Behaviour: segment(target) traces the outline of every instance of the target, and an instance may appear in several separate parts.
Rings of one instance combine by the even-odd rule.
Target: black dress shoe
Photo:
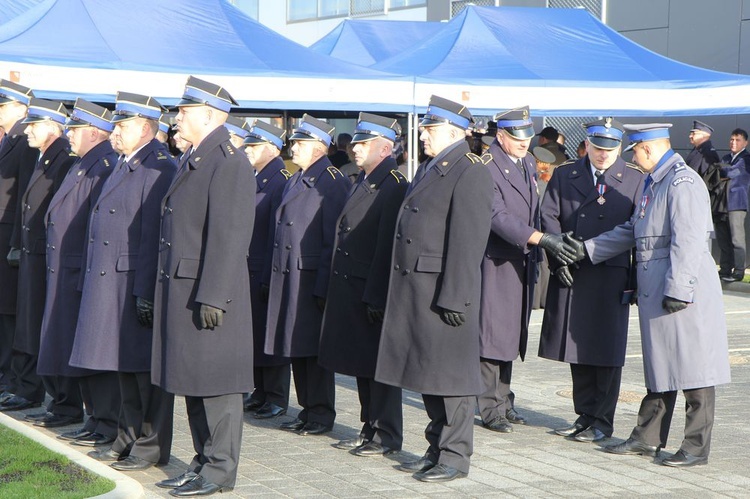
[[[286,422],[281,424],[279,428],[286,431],[299,431],[304,427],[306,423],[298,418],[295,418],[294,420]]]
[[[506,418],[510,423],[515,424],[523,425],[527,424],[526,419],[518,414],[514,408],[511,408],[506,411]]]
[[[302,436],[319,435],[324,434],[332,430],[332,426],[328,426],[321,423],[315,422],[307,422],[297,433]]]
[[[502,417],[498,417],[483,425],[488,429],[496,432],[505,433],[511,433],[513,430],[509,422],[506,418]]]
[[[121,454],[115,451],[111,448],[106,449],[90,451],[86,455],[98,461],[117,461],[121,458]]]
[[[565,437],[575,436],[577,434],[585,430],[586,428],[585,426],[579,423],[576,423],[568,427],[555,429],[554,432],[558,435]]]
[[[267,402],[261,406],[254,415],[255,418],[260,419],[268,419],[272,418],[286,414],[287,409],[277,405]]]
[[[121,460],[115,462],[110,465],[113,469],[120,471],[135,471],[144,470],[154,466],[154,463],[147,461],[136,456],[129,455],[129,456]]]
[[[260,408],[264,405],[263,401],[255,399],[248,397],[243,404],[243,408],[244,412],[249,412],[254,411]]]
[[[73,424],[77,424],[82,422],[82,417],[77,417],[62,415],[58,415],[49,413],[49,417],[35,421],[34,424],[36,426],[48,428],[53,428],[65,426]]]
[[[34,407],[38,407],[41,406],[41,402],[34,402],[27,399],[17,395],[15,395],[10,398],[0,405],[0,411],[9,412],[22,410]]]
[[[201,475],[197,475],[194,479],[177,488],[170,491],[169,494],[173,496],[180,497],[206,496],[229,489],[207,481]]]
[[[59,439],[72,441],[81,438],[90,436],[93,432],[84,428],[80,428],[80,429],[67,432],[60,434],[57,438]]]
[[[609,453],[624,455],[645,455],[655,457],[659,452],[659,447],[645,444],[631,438],[628,438],[625,442],[615,445],[604,447],[604,450]]]
[[[116,438],[97,433],[96,432],[89,435],[76,439],[71,442],[75,445],[82,446],[97,446],[111,444]]]
[[[437,464],[437,465],[425,471],[415,473],[413,477],[418,480],[425,482],[445,482],[460,478],[464,478],[469,474],[443,464]]]
[[[424,456],[416,461],[405,462],[396,467],[399,471],[412,473],[419,472],[423,472],[435,467],[437,463],[433,461],[426,456]]]
[[[380,444],[376,442],[371,441],[349,451],[351,454],[362,457],[385,456],[398,452],[398,450],[387,447]]]
[[[0,393],[0,405],[14,396],[14,394],[13,393],[6,390],[5,390],[1,392]]]
[[[24,420],[29,422],[33,422],[41,420],[49,417],[53,414],[50,412],[42,412],[44,413],[39,413],[27,414],[24,416]]]
[[[597,442],[608,438],[604,433],[597,428],[592,426],[578,433],[571,437],[573,440],[581,442]]]
[[[338,449],[347,450],[351,450],[361,446],[369,442],[369,440],[360,435],[356,438],[343,440],[331,445]]]
[[[179,476],[174,478],[168,479],[163,480],[154,484],[158,487],[168,489],[174,489],[180,487],[196,478],[198,474],[192,471],[187,471]]]
[[[708,461],[708,456],[694,456],[681,449],[671,457],[662,460],[662,465],[673,467],[690,467],[700,465],[706,465]]]

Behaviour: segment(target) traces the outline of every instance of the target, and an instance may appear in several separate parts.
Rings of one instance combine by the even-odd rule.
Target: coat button
[[[93,243],[94,241],[94,239],[92,238],[90,238],[89,243]]]
[[[349,256],[349,252],[344,251],[346,252],[342,253],[345,255],[343,256]]]
[[[289,274],[290,270],[289,272],[289,269],[284,269],[282,272],[282,274]]]
[[[413,209],[412,207],[412,211],[413,213],[417,213],[419,212],[419,208],[418,207],[414,207]]]
[[[291,226],[293,225],[293,221],[291,221],[287,223],[287,226]]]
[[[106,271],[101,271],[100,274],[100,276],[104,276],[106,275]]]
[[[165,243],[165,239],[163,238],[161,238],[160,241],[160,243],[163,243],[161,244]]]
[[[116,210],[113,208],[108,211],[112,214],[114,214]]]
[[[278,267],[276,266],[275,266],[272,268],[273,272],[277,272],[278,271]]]
[[[274,243],[274,247],[277,248],[279,247],[279,244],[278,243]]]
[[[349,232],[351,231],[351,227],[346,227],[344,230],[344,232]]]
[[[277,225],[280,225],[282,223],[279,219],[279,221],[277,221]]]
[[[55,225],[54,222],[50,221],[49,224],[50,226],[54,226]]]
[[[598,215],[598,219],[600,219],[600,220],[604,219],[604,215],[600,215],[602,214]]]
[[[405,269],[402,271],[402,275],[406,275],[410,274],[411,271],[409,269]]]
[[[468,307],[472,304],[470,302],[466,302],[465,305],[467,307]]]
[[[336,252],[340,253],[341,252],[341,248],[339,247],[337,247],[336,250]]]
[[[169,242],[167,242],[166,245],[167,247],[171,247],[171,243]]]
[[[397,239],[401,239],[402,235],[399,233],[397,233],[395,237]]]
[[[643,297],[647,297],[650,295],[647,293],[642,294],[645,296]]]
[[[287,245],[286,244],[285,249],[290,250],[292,249],[292,246],[291,245]]]
[[[51,248],[53,250],[55,250],[56,249],[54,245],[52,245]]]
[[[344,273],[343,277],[346,281],[348,279],[348,275],[346,273],[345,275]]]
[[[106,246],[110,244],[109,243],[108,241],[104,241],[103,244],[104,245]]]
[[[410,206],[408,205],[404,205],[403,209],[405,210],[409,210],[410,208]]]
[[[394,266],[394,270],[399,270],[400,268],[401,267],[397,264],[395,265]]]
[[[56,271],[52,268],[50,268],[50,272],[53,273]]]
[[[165,272],[162,268],[160,271],[160,275],[162,275],[162,277],[165,273]]]
[[[339,275],[339,272],[335,270],[333,272],[334,277],[335,276]]]
[[[586,216],[585,212],[584,214],[583,212],[580,216],[581,218],[585,218]]]
[[[232,301],[232,299],[228,299],[227,301],[226,299],[226,303],[231,303]]]
[[[407,244],[411,244],[412,243],[412,239],[411,238],[407,238],[406,241]]]

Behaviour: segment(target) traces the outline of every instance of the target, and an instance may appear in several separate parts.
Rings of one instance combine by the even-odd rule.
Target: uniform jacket
[[[706,171],[710,165],[720,162],[720,159],[710,140],[708,140],[696,148],[693,148],[685,159],[686,163],[702,176]]]
[[[250,276],[250,288],[253,317],[252,327],[254,342],[254,363],[255,367],[264,366],[283,365],[289,363],[289,359],[281,356],[265,355],[264,350],[266,334],[267,311],[268,303],[261,298],[261,287],[270,283],[271,267],[271,261],[275,229],[275,212],[281,202],[283,190],[291,174],[284,167],[283,161],[277,156],[262,169],[256,176],[255,220],[248,258],[248,265]]]
[[[142,148],[128,161],[123,161],[106,181],[89,217],[84,266],[86,270],[82,290],[82,299],[70,365],[95,370],[130,372],[148,372],[151,366],[152,327],[143,327],[137,320],[135,297],[141,297],[153,302],[159,247],[159,220],[161,202],[176,172],[176,165],[154,138]]]
[[[492,223],[486,250],[482,262],[482,294],[480,310],[481,337],[480,342],[481,356],[485,358],[507,361],[525,357],[534,285],[536,279],[539,254],[537,247],[528,245],[527,241],[539,226],[539,202],[535,175],[537,162],[529,153],[522,160],[526,173],[525,177],[516,164],[502,149],[496,139],[483,158],[492,177],[494,192],[492,211]]]
[[[46,215],[47,235],[47,289],[38,363],[38,374],[52,376],[80,376],[92,374],[92,371],[68,366],[73,345],[81,300],[80,287],[83,255],[87,248],[86,229],[89,214],[101,191],[104,182],[116,165],[117,157],[109,142],[105,140],[74,163],[50,202]]]
[[[723,298],[715,263],[709,251],[709,240],[713,227],[707,189],[699,175],[685,165],[680,156],[670,151],[665,157],[667,162],[652,174],[653,182],[645,189],[643,198],[632,218],[627,222],[586,242],[586,251],[595,265],[636,246],[639,318],[640,323],[646,388],[654,392],[691,389],[718,385],[730,382],[726,326],[723,307]],[[664,295],[690,303],[686,309],[669,315],[662,307]]]
[[[563,287],[555,276],[551,276],[544,314],[538,355],[544,358],[578,364],[602,366],[624,366],[629,316],[629,304],[622,305],[622,292],[630,287],[631,251],[626,251],[595,266],[587,259],[570,268],[575,283],[569,288]],[[618,158],[603,174],[606,190],[603,195],[604,203],[599,202],[599,193],[595,185],[588,156],[574,162],[566,163],[555,170],[541,206],[542,228],[544,232],[559,233],[572,231],[577,238],[589,239],[628,221],[642,197],[645,176],[637,167]]]
[[[492,213],[492,177],[477,156],[471,154],[465,141],[461,141],[433,166],[405,197],[397,218],[388,295],[375,376],[377,381],[427,394],[458,396],[474,395],[483,391],[479,368],[479,303],[481,288],[480,267],[489,232]],[[441,309],[463,312],[467,321],[459,327],[449,326],[441,320]]]
[[[9,266],[5,257],[9,252],[11,247],[20,248],[21,222],[21,197],[25,191],[39,155],[39,150],[29,147],[27,137],[23,132],[26,126],[19,121],[6,133],[0,144],[0,212],[0,258],[0,285],[4,291],[0,295],[0,315],[12,315],[16,314],[18,276],[18,269]]]
[[[319,363],[327,369],[349,375],[374,378],[382,323],[371,324],[368,319],[367,304],[379,309],[385,309],[387,297],[395,224],[408,184],[407,180],[398,170],[395,160],[389,157],[380,163],[366,178],[362,172],[349,197],[338,220],[335,247],[327,300],[328,306],[324,314],[319,355]]]
[[[750,172],[746,161],[750,162],[750,153],[746,150],[742,150],[734,160],[732,160],[732,154],[727,154],[722,159],[723,163],[721,174],[722,178],[728,178],[727,195],[727,211],[748,211],[748,192],[750,188]]]
[[[77,157],[69,149],[68,140],[60,136],[44,152],[35,167],[25,192],[21,198],[21,217],[20,238],[21,260],[19,269],[19,280],[14,349],[33,355],[38,355],[42,321],[45,304],[47,280],[46,246],[47,240],[45,222],[45,215],[53,195],[59,188],[66,174]]]
[[[252,336],[247,326],[252,323],[247,255],[253,229],[256,184],[248,159],[231,145],[228,131],[222,126],[212,131],[184,161],[167,192],[161,206],[161,229],[155,302],[151,377],[152,383],[173,394],[201,397],[247,392],[253,388],[252,363]],[[213,330],[201,328],[199,312],[202,303],[224,310],[223,325]]]
[[[319,309],[316,300],[327,296],[328,285],[337,219],[345,203],[351,184],[330,162],[327,157],[322,157],[308,168],[305,172],[299,171],[290,179],[285,188],[281,203],[275,214],[276,227],[272,260],[265,353],[291,357],[313,357],[318,355],[322,313]]]

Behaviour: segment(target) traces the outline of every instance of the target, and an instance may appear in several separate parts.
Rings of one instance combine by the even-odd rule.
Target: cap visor
[[[420,121],[418,126],[422,127],[429,126],[433,126],[440,125],[448,123],[448,121],[444,120],[436,120],[431,118],[425,117],[423,117]]]
[[[553,153],[547,149],[543,147],[538,146],[533,148],[533,156],[539,161],[550,164],[554,163],[556,159]]]
[[[117,114],[118,115],[113,115],[111,121],[112,123],[116,123],[121,122],[132,119],[134,119],[138,116],[129,115]]]
[[[603,137],[589,136],[588,141],[596,147],[600,149],[609,150],[613,150],[621,145],[621,141],[615,139]]]
[[[525,140],[534,137],[534,132],[533,127],[527,127],[529,128],[515,129],[503,128],[508,134],[517,139],[521,140]]]
[[[49,120],[52,121],[51,119],[47,117],[33,116],[26,116],[21,122],[22,124],[26,124],[37,123]]]
[[[303,140],[314,141],[318,141],[320,140],[316,138],[301,132],[294,132],[289,138],[289,140]]]
[[[627,147],[622,150],[623,153],[631,150],[640,142],[631,142]]]
[[[253,136],[249,136],[244,139],[244,144],[249,145],[259,144],[266,143],[270,143],[269,141],[265,140]]]
[[[369,134],[359,133],[355,133],[351,141],[351,143],[359,143],[369,141],[374,139],[378,137],[379,136]]]

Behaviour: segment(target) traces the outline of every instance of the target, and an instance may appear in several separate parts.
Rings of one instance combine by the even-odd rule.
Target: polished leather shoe
[[[425,482],[445,482],[460,478],[464,478],[469,474],[443,464],[437,464],[437,465],[425,471],[415,473],[413,477],[418,480]]]
[[[254,415],[255,418],[260,419],[268,419],[280,416],[286,414],[287,409],[277,405],[267,402],[261,406]]]
[[[97,451],[98,450],[89,451],[86,455],[98,461],[117,461],[121,458],[121,454],[115,451],[111,448],[101,450]]]
[[[349,451],[351,454],[362,457],[385,456],[398,452],[398,450],[387,447],[380,444],[376,442],[371,441]]]
[[[221,492],[228,489],[207,481],[201,475],[197,475],[194,479],[177,488],[170,491],[169,494],[176,497],[183,497],[204,496],[211,495],[217,492]]]
[[[40,413],[27,414],[24,416],[24,420],[28,422],[33,422],[45,419],[51,416],[53,414],[50,412],[44,411],[46,412]]]
[[[331,445],[338,449],[347,450],[351,450],[361,446],[369,442],[369,440],[360,435],[358,437],[351,439],[340,440],[340,441]]]
[[[503,433],[509,433],[513,432],[511,425],[508,420],[502,417],[497,417],[489,422],[484,424],[484,427],[492,431]]]
[[[192,471],[186,471],[186,472],[174,478],[168,479],[163,480],[154,484],[158,487],[168,489],[174,489],[180,487],[193,480],[199,475]]]
[[[514,408],[511,408],[506,411],[506,418],[509,422],[513,424],[526,425],[527,423],[526,419],[517,413]]]
[[[608,438],[604,433],[597,428],[592,426],[578,433],[571,437],[573,440],[581,442],[597,442]]]
[[[694,456],[681,449],[671,457],[662,460],[662,465],[673,467],[690,467],[700,465],[706,465],[708,461],[708,456]]]
[[[123,459],[115,462],[110,465],[113,469],[120,471],[135,471],[144,470],[152,467],[155,464],[135,456],[131,455]]]
[[[422,472],[426,471],[435,467],[437,463],[433,461],[426,456],[422,456],[419,460],[401,463],[401,464],[395,468],[400,471],[412,473],[418,472]]]
[[[243,408],[244,412],[249,412],[254,411],[261,408],[264,404],[264,402],[259,400],[248,397],[243,403]]]
[[[80,429],[67,432],[60,434],[57,438],[59,439],[72,441],[81,438],[90,436],[93,432],[84,428],[80,428]]]
[[[302,436],[319,435],[324,434],[332,430],[332,426],[328,426],[321,423],[315,422],[307,422],[297,433]]]
[[[574,436],[579,433],[585,430],[586,428],[585,426],[579,423],[576,423],[568,427],[560,428],[553,430],[555,434],[565,437],[569,437]]]
[[[295,418],[294,420],[283,423],[278,427],[282,430],[289,431],[299,431],[304,427],[306,423],[298,418]]]
[[[57,415],[49,412],[48,417],[34,421],[34,426],[49,428],[54,428],[71,425],[72,424],[78,424],[82,422],[82,417],[77,417],[62,415]]]
[[[1,404],[0,405],[0,411],[9,412],[22,410],[30,408],[37,407],[41,406],[41,402],[34,402],[27,399],[18,395],[14,395]]]
[[[626,441],[619,444],[604,447],[604,450],[609,453],[623,455],[645,455],[655,457],[659,452],[659,447],[645,444],[631,438],[628,438]]]
[[[73,440],[72,443],[79,446],[97,446],[110,444],[114,442],[115,438],[98,433],[94,432],[89,435]]]
[[[2,404],[6,401],[15,396],[14,395],[13,393],[6,390],[1,392],[0,393],[0,404]]]

